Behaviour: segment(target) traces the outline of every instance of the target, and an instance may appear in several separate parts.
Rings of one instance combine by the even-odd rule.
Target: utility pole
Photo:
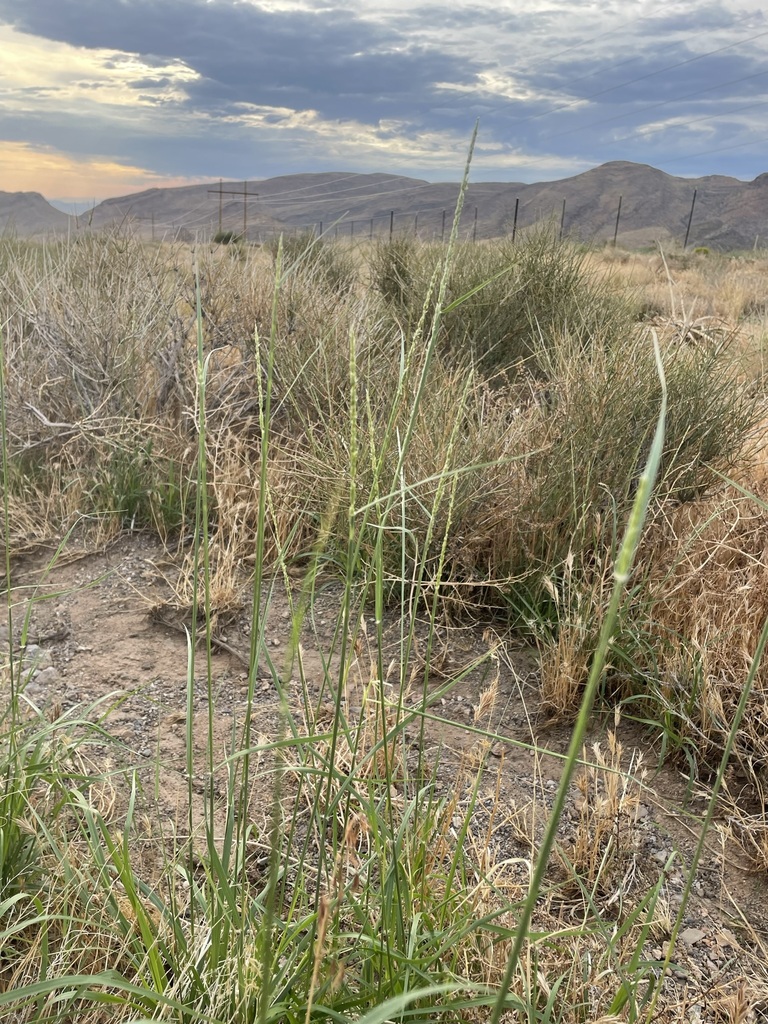
[[[207,190],[209,194],[214,194],[219,196],[219,229],[221,232],[222,226],[222,195],[235,196],[243,195],[243,241],[246,237],[247,223],[247,203],[249,198],[258,199],[260,193],[249,193],[247,180],[243,182],[244,188],[241,190],[223,190],[221,180],[219,188]]]
[[[694,189],[691,207],[683,246],[684,252],[687,246],[691,227],[694,210],[697,194],[697,189]]]

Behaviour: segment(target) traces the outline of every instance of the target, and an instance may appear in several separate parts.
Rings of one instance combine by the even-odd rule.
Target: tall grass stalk
[[[679,908],[671,931],[667,953],[664,960],[659,981],[646,1015],[646,1024],[652,1024],[663,979],[669,970],[677,939],[684,923],[685,915],[698,868],[718,805],[718,798],[724,782],[736,739],[752,692],[768,639],[768,618],[763,626],[726,739],[718,770],[714,779],[708,800],[706,813],[700,827],[699,836],[687,871]]]
[[[0,325],[0,442],[2,446],[1,466],[3,486],[3,525],[6,619],[10,681],[11,730],[11,755],[9,762],[13,759],[15,738],[15,719],[18,707],[17,696],[17,683],[21,680],[16,678],[13,645],[13,611],[12,607],[10,505],[7,483],[9,479],[8,453],[10,449],[7,431],[7,421],[5,367],[6,362],[4,326]]]
[[[666,383],[657,336],[652,332],[653,345],[662,391],[661,405],[649,456],[639,482],[631,513],[613,572],[614,583],[578,715],[573,728],[561,777],[549,818],[537,855],[528,893],[516,926],[516,933],[505,971],[491,1015],[490,1024],[499,1024],[506,1005],[507,994],[524,946],[529,937],[529,927],[544,879],[570,785],[584,740],[593,706],[605,668],[625,589],[631,575],[635,555],[637,550],[663,453],[667,407]]]

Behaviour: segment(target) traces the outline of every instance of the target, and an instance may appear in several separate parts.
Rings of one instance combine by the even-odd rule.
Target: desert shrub
[[[85,419],[142,415],[152,405],[163,374],[162,352],[176,340],[177,318],[175,307],[174,255],[143,245],[132,237],[111,233],[104,235],[86,235],[69,244],[61,243],[46,249],[43,260],[33,247],[25,259],[17,260],[13,274],[8,276],[5,294],[6,355],[14,370],[12,390],[19,392],[18,411],[27,403],[51,422],[73,424]]]
[[[356,266],[352,253],[341,245],[309,232],[305,232],[297,235],[286,235],[275,237],[267,243],[266,247],[276,261],[278,251],[282,246],[282,268],[291,276],[301,277],[305,282],[312,282],[316,288],[327,288],[336,294],[343,295],[351,291],[356,279]]]
[[[555,238],[550,230],[531,233],[517,245],[503,239],[483,247],[467,243],[458,247],[449,273],[447,303],[441,318],[441,348],[458,360],[469,354],[475,366],[487,377],[519,371],[523,364],[528,372],[540,373],[540,339],[561,328],[588,348],[594,337],[626,331],[632,323],[632,309],[588,266],[587,252]],[[433,286],[445,255],[444,246],[418,246],[408,239],[396,239],[375,249],[371,267],[372,281],[393,321],[412,331],[424,317],[425,334],[429,332],[434,318],[436,295]]]
[[[526,467],[528,490],[508,528],[510,552],[516,552],[508,570],[512,576],[533,570],[540,583],[537,599],[546,607],[550,602],[550,574],[569,561],[583,576],[583,585],[588,591],[610,560],[617,530],[628,514],[648,453],[662,397],[649,335],[638,332],[617,343],[594,346],[588,357],[566,334],[544,339],[542,358],[548,377],[546,396],[525,413],[530,422]],[[663,351],[669,404],[665,442],[652,514],[664,518],[670,506],[696,501],[721,482],[718,472],[730,472],[747,455],[748,439],[756,417],[756,402],[739,376],[727,347],[707,352],[692,346],[671,344]],[[517,590],[508,591],[514,605]]]
[[[372,251],[370,259],[370,270],[372,287],[396,310],[414,313],[419,312],[416,303],[425,301],[426,297],[425,293],[418,294],[414,288],[414,273],[419,255],[423,250],[410,237],[402,236],[379,242]],[[416,284],[425,284],[421,278]]]
[[[242,240],[242,236],[236,232],[231,230],[219,231],[213,236],[213,242],[217,244],[226,245],[238,243]]]

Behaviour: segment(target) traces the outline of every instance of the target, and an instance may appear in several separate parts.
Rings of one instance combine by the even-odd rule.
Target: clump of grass
[[[282,254],[281,265],[290,277],[300,277],[312,281],[315,288],[328,289],[337,295],[345,295],[353,288],[357,277],[354,256],[350,250],[324,237],[316,237],[314,233],[304,233],[271,239],[267,244],[267,249],[275,260],[279,250]]]
[[[586,253],[542,230],[530,234],[517,246],[503,240],[479,247],[468,243],[458,247],[449,272],[447,308],[440,314],[441,346],[456,359],[470,358],[484,375],[491,378],[524,370],[537,377],[542,371],[538,357],[543,343],[556,331],[567,330],[575,343],[588,351],[595,339],[626,331],[631,324],[629,308],[589,266]],[[397,322],[412,330],[424,316],[427,332],[432,321],[435,298],[432,284],[445,256],[442,245],[420,246],[409,240],[397,239],[374,250],[371,269],[372,282]]]

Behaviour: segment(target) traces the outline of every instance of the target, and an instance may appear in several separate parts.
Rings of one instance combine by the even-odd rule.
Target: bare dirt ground
[[[26,697],[52,714],[101,718],[106,735],[90,744],[89,756],[98,768],[136,769],[146,791],[155,795],[157,815],[178,830],[189,819],[186,767],[188,647],[182,621],[156,611],[170,595],[172,564],[159,544],[143,536],[124,536],[99,553],[70,546],[50,570],[51,551],[40,551],[14,563],[14,640],[18,646],[24,615],[28,611]],[[481,726],[500,735],[487,752],[477,812],[478,831],[488,833],[490,854],[496,863],[529,857],[559,781],[559,757],[567,749],[569,729],[546,723],[537,706],[536,653],[498,638],[496,656],[465,675],[437,700],[423,734],[427,764],[440,762],[439,778],[447,792],[479,749],[474,726],[479,698],[498,671],[498,693]],[[768,1020],[768,878],[753,871],[731,834],[725,805],[710,836],[695,882],[669,984],[678,986],[686,1020]],[[678,856],[666,873],[662,901],[672,919],[680,904],[685,865],[693,851],[705,805],[706,789],[683,775],[681,764],[667,763],[660,770],[653,738],[625,719],[617,727],[625,768],[641,752],[647,772],[625,842],[627,867],[603,901],[607,913],[647,879],[657,878],[674,851]],[[247,607],[219,633],[212,657],[213,743],[223,760],[243,722],[247,703],[250,612]],[[302,628],[303,676],[309,696],[317,700],[315,729],[334,713],[332,695],[324,683],[339,607],[339,587],[331,582],[317,596]],[[266,634],[270,656],[286,686],[288,712],[302,725],[302,683],[296,665],[285,664],[290,645],[291,615],[284,590],[277,585],[269,603]],[[428,688],[432,693],[487,651],[493,624],[444,629]],[[194,695],[195,795],[202,803],[206,779],[203,762],[209,719],[209,691],[204,653],[198,651]],[[255,688],[254,740],[277,737],[284,709],[267,666],[262,665]],[[567,850],[579,825],[583,795],[574,787],[561,828],[561,840]],[[614,716],[595,717],[590,741],[605,750]],[[357,644],[360,685],[370,678],[370,660],[363,637]],[[660,959],[666,950],[663,925],[649,940],[648,957]],[[418,726],[409,726],[406,736],[412,756],[421,739]],[[352,718],[359,695],[353,685],[346,697]],[[737,1014],[740,991],[750,1007],[745,1017]],[[393,621],[388,628],[395,639],[400,625]]]

